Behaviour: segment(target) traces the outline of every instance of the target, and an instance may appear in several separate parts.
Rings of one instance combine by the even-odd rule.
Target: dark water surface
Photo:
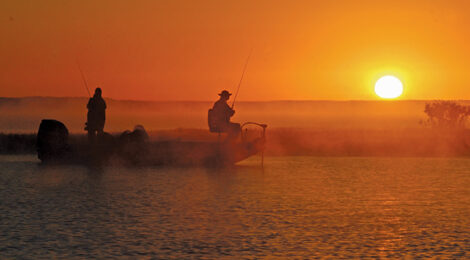
[[[101,170],[92,170],[79,166],[41,167],[33,157],[1,156],[0,164],[0,258],[96,258],[115,257],[140,258],[246,258],[279,257],[305,258],[320,257],[384,257],[388,258],[425,257],[470,258],[470,159],[404,158],[327,158],[305,157],[271,157],[266,159],[264,171],[259,166],[259,157],[249,160],[234,168],[221,170],[198,168],[133,168],[107,167]]]

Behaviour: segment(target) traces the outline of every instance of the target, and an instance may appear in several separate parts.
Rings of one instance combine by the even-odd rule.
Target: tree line
[[[435,102],[426,103],[425,106],[424,112],[427,116],[425,123],[430,126],[435,128],[446,129],[458,129],[465,128],[467,119],[470,115],[470,106],[466,106],[458,103],[454,101],[433,101]]]

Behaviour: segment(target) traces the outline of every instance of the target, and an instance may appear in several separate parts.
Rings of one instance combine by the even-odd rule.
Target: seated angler
[[[220,96],[219,100],[215,102],[212,108],[209,113],[209,124],[211,132],[223,132],[228,133],[227,140],[235,140],[239,136],[241,132],[241,128],[239,123],[230,122],[230,118],[234,115],[235,111],[227,103],[231,95],[227,90],[223,90],[222,92],[218,94]]]

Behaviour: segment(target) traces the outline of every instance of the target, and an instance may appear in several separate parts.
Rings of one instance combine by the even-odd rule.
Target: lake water
[[[96,258],[115,257],[138,258],[252,258],[275,257],[308,258],[329,256],[333,258],[356,257],[410,258],[421,257],[470,258],[470,159],[418,158],[332,158],[310,157],[266,157],[264,170],[259,165],[259,158],[253,158],[231,169],[177,168],[136,168],[106,167],[102,169],[89,169],[79,166],[62,166],[46,167],[39,165],[33,156],[0,156],[0,258]]]

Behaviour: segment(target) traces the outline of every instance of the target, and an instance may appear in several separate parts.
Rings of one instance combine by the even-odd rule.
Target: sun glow
[[[382,77],[376,82],[375,87],[375,92],[379,97],[389,99],[396,98],[400,96],[403,92],[403,85],[401,81],[396,77],[388,75],[389,76],[384,76]]]

